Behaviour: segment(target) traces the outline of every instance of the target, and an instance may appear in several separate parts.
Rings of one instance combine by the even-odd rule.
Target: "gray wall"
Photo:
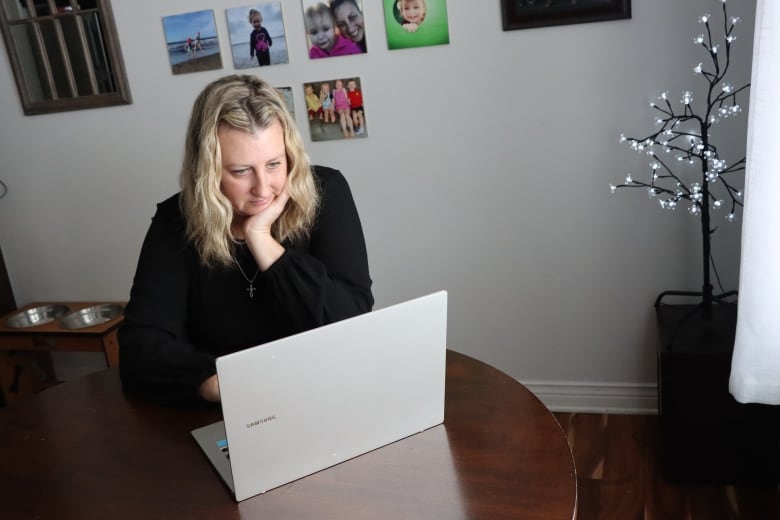
[[[498,2],[449,1],[450,45],[388,52],[379,2],[365,1],[369,54],[311,62],[307,57],[299,2],[283,0],[290,63],[259,70],[273,85],[293,87],[299,123],[306,124],[301,84],[314,80],[358,75],[363,81],[369,139],[311,143],[303,128],[314,162],[340,167],[352,185],[366,233],[378,308],[442,288],[450,292],[449,345],[487,362],[526,383],[555,409],[654,409],[655,337],[652,303],[660,290],[701,288],[697,220],[683,212],[663,212],[642,191],[609,193],[608,184],[620,182],[628,171],[642,175],[649,161],[618,142],[618,134],[644,135],[654,128],[648,102],[668,88],[674,101],[685,88],[702,95],[703,81],[690,70],[706,56],[691,39],[703,29],[696,18],[705,12],[720,15],[721,0],[633,0],[632,20],[503,32]],[[114,0],[114,9],[134,102],[131,106],[23,117],[6,52],[0,53],[0,175],[11,191],[0,203],[0,239],[18,304],[41,300],[127,300],[141,242],[157,203],[176,190],[182,138],[192,101],[206,82],[233,70],[223,8],[249,5],[246,1],[169,0],[165,2]],[[214,8],[225,69],[172,76],[166,56],[161,16]],[[737,288],[740,224],[723,224],[716,235],[717,264],[726,289]],[[749,79],[755,0],[729,1],[731,11],[743,17],[734,54],[734,78]],[[741,120],[720,126],[715,137],[727,159],[744,155],[746,111]]]

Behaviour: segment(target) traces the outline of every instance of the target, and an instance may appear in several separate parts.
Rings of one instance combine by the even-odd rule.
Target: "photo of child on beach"
[[[367,133],[363,95],[360,78],[355,77],[308,82],[303,86],[310,132],[312,141],[318,141],[367,137]]]
[[[302,0],[304,24],[310,59],[343,56],[365,53],[367,48],[362,10],[362,2],[358,0]]]
[[[259,4],[226,9],[226,16],[231,44],[231,51],[235,69],[241,69],[288,63],[289,61],[281,2],[267,2]]]
[[[162,18],[168,54],[173,74],[180,74],[218,69],[222,68],[219,44],[213,9],[169,16]]]
[[[445,44],[449,44],[448,16],[447,18],[446,0],[383,0],[384,4],[386,32],[389,50],[412,48]]]

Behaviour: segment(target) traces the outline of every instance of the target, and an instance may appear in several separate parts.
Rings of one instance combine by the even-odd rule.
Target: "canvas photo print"
[[[294,120],[295,116],[295,112],[293,99],[292,87],[276,87],[277,92],[281,95],[284,100],[287,107]]]
[[[214,14],[213,10],[204,10],[193,12],[168,16],[162,18],[169,60],[171,65],[173,74],[182,74],[223,68],[222,64]]]
[[[364,19],[361,0],[302,0],[304,29],[305,27],[306,43],[310,59],[316,59],[361,54],[367,51]]]
[[[383,0],[384,4],[385,23],[388,46],[390,50],[449,44],[449,32],[446,0]]]
[[[235,69],[242,69],[288,63],[289,61],[281,2],[267,2],[258,4],[226,9],[226,16],[231,44],[231,53]]]
[[[315,81],[304,84],[304,95],[306,102],[307,117],[312,141],[360,138],[367,137],[366,117],[362,86],[359,76],[335,79]]]

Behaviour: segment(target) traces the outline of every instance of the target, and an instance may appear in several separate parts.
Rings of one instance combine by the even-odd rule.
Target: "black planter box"
[[[728,386],[736,324],[736,304],[716,304],[712,308],[712,320],[705,320],[695,305],[672,305],[660,304],[656,306],[659,332],[658,371],[659,415],[661,446],[661,468],[664,478],[672,483],[695,484],[777,485],[780,480],[780,406],[738,403],[729,393]]]

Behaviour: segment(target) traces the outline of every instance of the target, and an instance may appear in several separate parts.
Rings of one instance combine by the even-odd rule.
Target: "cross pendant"
[[[250,281],[248,288],[245,290],[250,292],[249,293],[250,298],[254,297],[253,296],[253,294],[256,289],[253,285],[253,283],[254,282]]]

